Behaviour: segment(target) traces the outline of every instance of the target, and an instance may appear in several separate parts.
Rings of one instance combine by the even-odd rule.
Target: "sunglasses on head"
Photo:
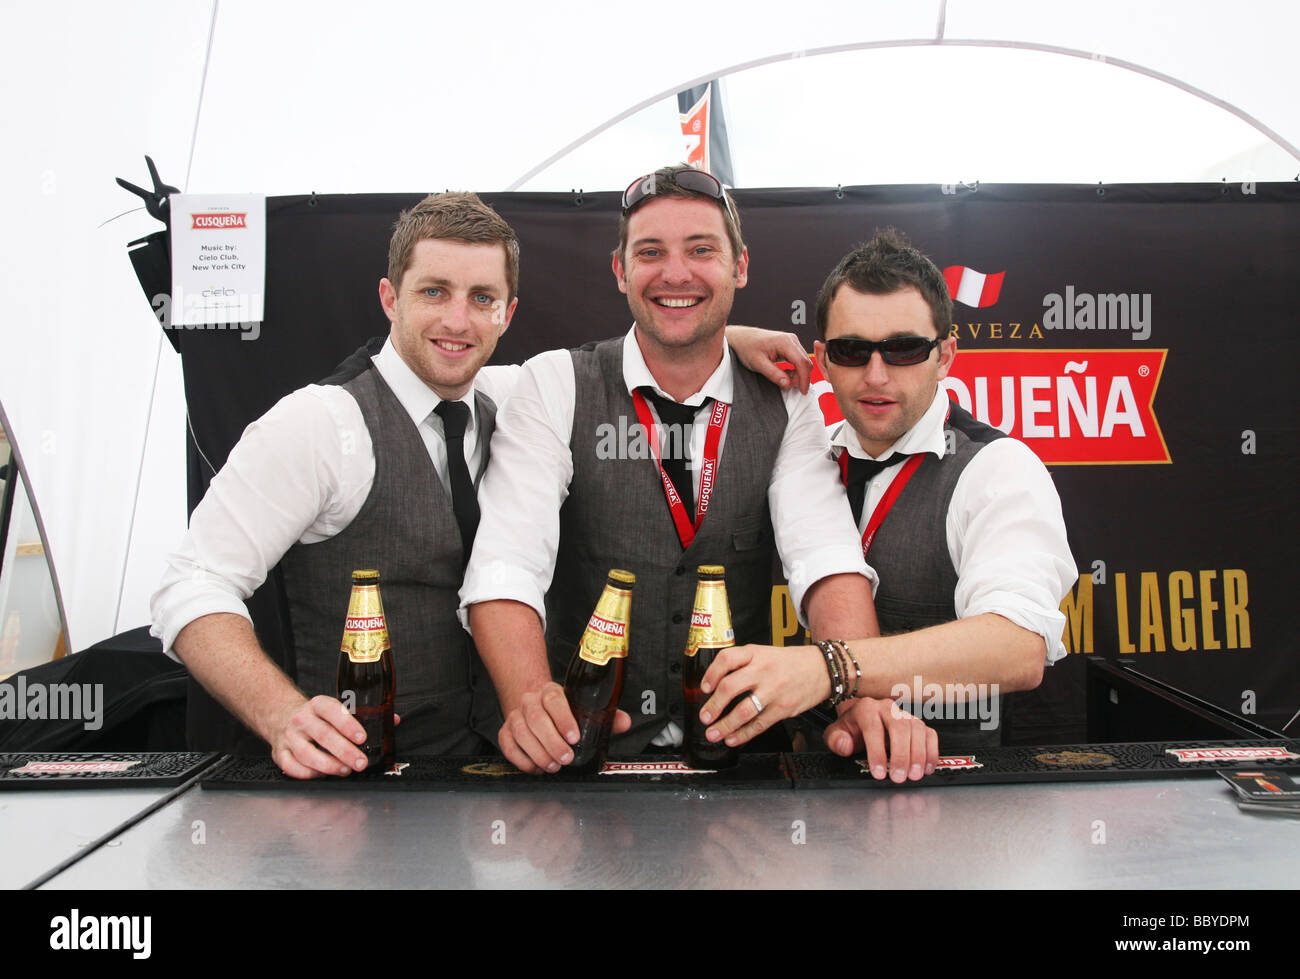
[[[640,177],[629,184],[622,196],[622,213],[626,214],[646,198],[655,196],[660,190],[659,182],[664,180],[664,186],[673,185],[690,192],[700,194],[723,204],[734,225],[738,225],[738,220],[730,199],[717,179],[707,172],[694,169],[674,171],[663,169]]]
[[[942,343],[942,338],[930,339],[916,336],[890,338],[882,341],[872,341],[856,338],[836,338],[825,342],[826,354],[831,363],[847,367],[860,367],[868,364],[874,352],[878,350],[884,363],[893,366],[909,366],[919,364],[928,360],[931,350]]]

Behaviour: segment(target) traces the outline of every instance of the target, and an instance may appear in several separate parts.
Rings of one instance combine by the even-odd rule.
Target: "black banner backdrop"
[[[881,226],[896,225],[941,266],[956,297],[954,394],[979,415],[1023,438],[1052,466],[1081,579],[1066,602],[1068,659],[1048,670],[1041,689],[1020,699],[1012,732],[1018,742],[1083,741],[1083,654],[1130,657],[1144,670],[1277,730],[1300,708],[1300,672],[1291,635],[1297,581],[1290,559],[1297,536],[1297,392],[1290,380],[1299,346],[1295,322],[1300,303],[1300,184],[916,187],[748,190],[736,193],[750,255],[750,285],[738,293],[730,321],[796,331],[811,350],[816,290],[842,253]],[[266,317],[259,330],[184,328],[178,337],[194,439],[188,453],[190,508],[201,498],[211,474],[195,447],[218,469],[244,427],[290,390],[323,377],[366,338],[388,331],[376,294],[394,217],[422,194],[269,198]],[[631,317],[609,269],[616,236],[618,194],[483,194],[520,233],[522,256],[519,309],[492,362],[514,364],[540,351],[624,333]],[[782,587],[773,590],[773,642],[798,641]]]

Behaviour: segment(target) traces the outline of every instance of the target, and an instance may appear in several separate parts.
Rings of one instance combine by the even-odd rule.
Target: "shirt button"
[[[678,612],[673,614],[672,619],[673,624],[679,624],[684,621],[684,617],[682,613]]]
[[[680,576],[685,573],[685,567],[680,566],[675,569],[675,575]]]
[[[669,713],[671,717],[677,718],[681,716],[682,710],[679,705],[674,704],[669,707]]]
[[[669,667],[669,673],[673,675],[679,674],[681,671],[681,664],[677,662],[673,662]]]

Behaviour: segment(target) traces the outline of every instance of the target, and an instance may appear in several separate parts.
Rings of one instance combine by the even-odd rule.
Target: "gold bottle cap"
[[[376,570],[370,570],[354,570],[352,577],[354,581],[365,580],[378,580],[381,574]]]
[[[724,567],[720,565],[700,565],[697,569],[698,574],[705,574],[720,575],[725,573]]]
[[[623,570],[613,569],[608,573],[608,578],[630,586],[635,584],[636,578],[633,573]]]

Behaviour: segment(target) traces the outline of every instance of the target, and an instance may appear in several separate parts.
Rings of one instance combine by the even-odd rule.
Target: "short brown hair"
[[[495,210],[483,203],[476,194],[468,192],[448,192],[430,195],[408,210],[401,212],[395,224],[389,250],[388,277],[395,291],[399,290],[402,277],[411,264],[413,250],[418,242],[426,239],[458,241],[473,244],[501,244],[505,250],[506,276],[510,301],[517,296],[519,271],[519,242],[514,230]]]
[[[930,259],[910,244],[906,236],[892,227],[882,230],[878,229],[871,240],[857,246],[841,260],[824,282],[817,296],[816,319],[821,340],[826,338],[828,310],[838,288],[846,284],[855,291],[870,295],[887,295],[912,287],[917,289],[930,308],[937,335],[941,339],[950,333],[953,309],[952,301],[942,274]]]
[[[624,261],[627,242],[629,218],[645,201],[656,198],[700,199],[713,201],[722,213],[728,239],[733,250],[733,261],[738,261],[745,247],[741,234],[739,214],[734,201],[726,190],[722,189],[726,202],[720,201],[681,186],[676,181],[676,175],[682,171],[699,169],[684,163],[661,168],[637,181],[653,180],[653,191],[620,216],[618,244],[613,254],[620,262]]]

